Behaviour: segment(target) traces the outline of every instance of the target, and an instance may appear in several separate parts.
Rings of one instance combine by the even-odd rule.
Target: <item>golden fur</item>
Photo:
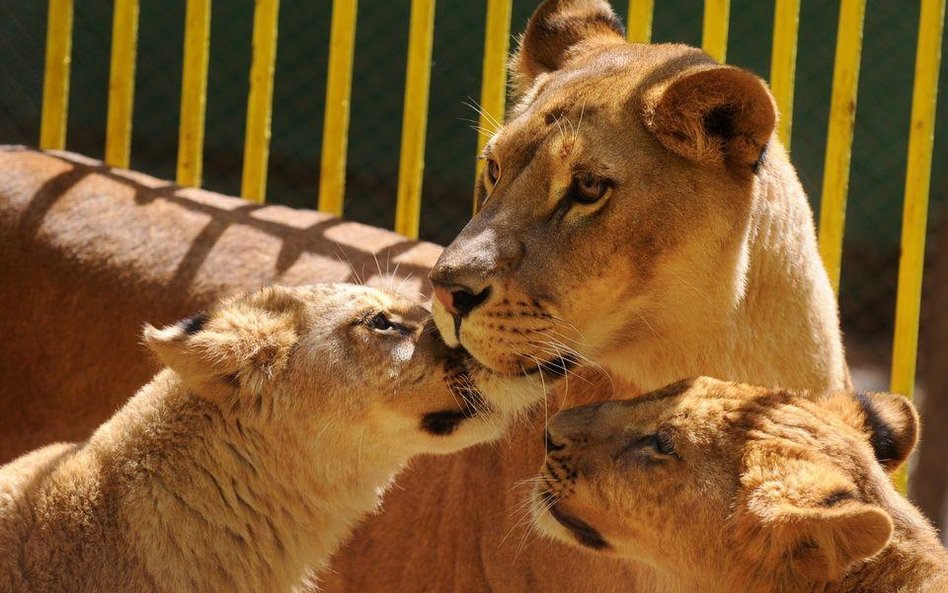
[[[503,372],[588,360],[604,366],[647,391],[687,376],[705,374],[758,383],[820,390],[845,388],[848,382],[835,300],[817,251],[812,213],[796,174],[774,132],[776,106],[764,82],[747,71],[718,64],[700,50],[685,46],[628,44],[608,3],[590,0],[545,1],[531,19],[512,62],[517,100],[505,123],[487,143],[483,156],[488,160],[480,190],[481,210],[443,253],[430,276],[436,288],[435,321],[448,343],[461,343],[482,363]]]
[[[485,184],[483,209],[446,254],[434,276],[442,287],[464,279],[451,276],[482,264],[485,275],[511,273],[496,293],[530,294],[539,300],[491,299],[461,322],[460,340],[491,367],[513,370],[560,358],[591,358],[622,376],[612,379],[587,369],[550,393],[547,409],[651,390],[683,377],[703,374],[814,390],[843,388],[848,384],[833,298],[816,253],[812,215],[785,152],[771,135],[757,174],[745,160],[769,122],[766,90],[754,77],[728,69],[723,80],[750,86],[751,118],[725,140],[727,118],[711,119],[717,135],[698,135],[693,144],[681,143],[658,106],[677,107],[682,103],[639,94],[639,87],[659,91],[693,70],[714,70],[699,51],[675,45],[637,46],[623,43],[611,10],[601,1],[545,3],[530,22],[513,67],[519,103],[491,145],[501,167],[497,185]],[[409,290],[428,290],[418,282],[438,257],[440,248],[316,213],[250,204],[108,167],[76,156],[10,149],[0,152],[0,264],[1,334],[17,336],[0,342],[0,454],[5,459],[51,440],[81,438],[150,374],[131,337],[145,310],[170,321],[204,306],[221,291],[279,282],[290,284],[349,278],[349,265],[376,281],[374,256],[407,278]],[[543,409],[496,447],[475,447],[449,458],[419,459],[386,497],[386,513],[368,519],[334,561],[323,588],[330,592],[635,591],[636,570],[617,560],[582,556],[557,542],[534,541],[523,530],[518,483],[533,474],[542,454]],[[560,220],[547,217],[554,191],[535,193],[553,179],[562,188],[573,157],[561,160],[547,149],[573,136],[576,150],[606,150],[633,183],[617,184],[601,204],[571,208]],[[706,130],[683,116],[681,136]],[[601,210],[608,224],[597,226],[581,213]],[[439,319],[447,340],[452,340],[453,320]],[[108,323],[109,335],[86,331]],[[576,297],[560,309],[565,294]],[[627,377],[635,384],[616,389]]]
[[[289,591],[302,583],[311,569],[320,569],[356,522],[378,505],[380,494],[409,458],[420,453],[446,453],[499,436],[510,418],[532,402],[520,381],[495,377],[465,355],[449,350],[437,336],[425,310],[407,299],[370,288],[340,283],[293,288],[273,287],[223,300],[209,311],[160,330],[146,325],[144,341],[167,366],[86,442],[75,445],[57,444],[32,452],[0,468],[0,591],[21,592]]]
[[[273,282],[291,284],[350,278],[349,259],[357,273],[378,278],[373,257],[410,280],[407,289],[427,289],[418,282],[439,255],[438,247],[316,213],[255,205],[112,168],[82,157],[10,148],[0,152],[0,237],[2,241],[0,334],[16,337],[0,342],[0,454],[5,460],[48,441],[81,439],[152,373],[133,340],[135,328],[148,310],[167,322],[205,306],[222,291],[251,288]],[[532,204],[507,187],[518,157],[532,157],[530,137],[523,137],[524,153],[512,145],[495,192],[442,262],[441,273],[464,261],[458,245],[467,244],[466,253],[486,257],[502,246],[514,270],[520,246],[510,238],[531,240],[530,276],[585,298],[572,310],[541,319],[530,301],[486,304],[462,323],[461,338],[486,363],[494,359],[470,340],[479,316],[491,307],[497,329],[495,347],[522,340],[517,331],[544,329],[536,349],[564,353],[577,343],[577,328],[591,344],[598,340],[582,311],[601,327],[626,313],[617,307],[606,263],[624,248],[630,257],[620,270],[638,262],[689,287],[659,291],[667,297],[687,296],[687,303],[661,309],[681,314],[681,327],[707,327],[697,348],[671,323],[647,316],[650,329],[631,325],[619,349],[597,361],[635,380],[623,393],[643,392],[688,375],[706,374],[812,389],[846,384],[835,311],[814,247],[811,214],[780,144],[771,139],[760,173],[748,181],[734,181],[722,167],[694,167],[646,133],[633,111],[614,121],[599,120],[597,143],[651,159],[633,172],[654,190],[634,213],[653,220],[666,234],[629,232],[641,219],[611,218],[611,227],[589,233],[597,242],[554,226],[529,228]],[[396,590],[406,593],[492,591],[634,591],[636,572],[621,562],[595,557],[577,558],[573,550],[553,542],[531,540],[517,510],[524,492],[515,486],[533,473],[544,452],[540,442],[545,414],[560,405],[612,398],[623,379],[583,371],[585,380],[570,379],[551,393],[547,406],[495,447],[475,447],[449,458],[418,459],[386,498],[386,512],[365,522],[333,560],[333,571],[325,576],[324,590],[337,593]],[[679,46],[626,46],[611,32],[611,11],[600,2],[547,4],[530,23],[517,58],[541,57],[532,73],[516,66],[513,72],[536,92],[521,97],[524,114],[531,113],[529,97],[564,101],[569,118],[550,113],[561,128],[580,123],[568,69],[561,70],[555,59],[571,54],[590,67],[585,99],[608,98],[602,109],[623,105],[621,74],[582,56],[581,47],[612,39],[601,51],[633,52],[642,62],[627,74],[668,80],[701,54]],[[711,233],[699,203],[690,200],[695,185],[721,188],[712,204],[727,203],[723,190],[732,188],[754,208],[746,228],[723,244],[724,260],[714,266],[680,270],[684,261],[659,252],[668,241]],[[701,317],[714,302],[732,313]],[[543,170],[517,177],[538,187]],[[681,209],[664,208],[661,196],[683,200]],[[528,125],[524,133],[545,133],[548,127]],[[579,126],[579,136],[592,125],[592,113]],[[734,242],[747,246],[747,254],[734,256]],[[105,323],[108,334],[86,331]],[[501,150],[504,129],[492,145]],[[558,19],[559,7],[574,15]],[[537,83],[548,80],[548,96]]]
[[[720,593],[863,593],[871,591],[933,593],[948,590],[948,552],[941,547],[934,530],[908,501],[895,491],[885,470],[894,470],[904,462],[917,441],[918,417],[910,402],[899,395],[836,393],[816,396],[699,377],[632,400],[601,403],[569,409],[551,421],[547,438],[548,454],[533,497],[535,523],[546,534],[605,554],[635,561],[643,572],[652,572],[652,591]]]

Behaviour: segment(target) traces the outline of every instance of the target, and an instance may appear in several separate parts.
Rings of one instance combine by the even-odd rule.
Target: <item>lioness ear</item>
[[[606,43],[625,43],[625,34],[622,25],[609,4],[603,0],[546,0],[532,15],[520,40],[519,46],[511,59],[510,68],[513,80],[513,94],[520,97],[530,87],[539,75],[557,70],[571,57],[584,50]]]
[[[223,386],[235,386],[256,393],[285,367],[291,350],[298,337],[296,308],[291,306],[294,301],[279,293],[282,289],[274,287],[249,295],[226,300],[214,308],[210,313],[197,315],[161,329],[146,324],[143,333],[144,343],[157,354],[161,361],[194,387],[204,391]]]
[[[721,66],[686,74],[655,92],[645,109],[645,124],[664,146],[686,158],[701,164],[724,164],[738,172],[750,174],[756,172],[775,125],[776,115],[774,100],[760,79],[747,71],[729,66]]]
[[[785,454],[758,454],[756,462],[745,463],[745,471],[741,479],[743,500],[735,517],[739,538],[748,551],[773,570],[786,570],[788,579],[803,577],[810,581],[835,581],[841,579],[855,563],[875,555],[888,544],[893,528],[891,517],[880,506],[863,502],[853,482],[835,467],[807,459],[802,451],[792,451]]]

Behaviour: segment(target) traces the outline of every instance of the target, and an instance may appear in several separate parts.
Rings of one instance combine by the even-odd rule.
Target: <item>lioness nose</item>
[[[444,286],[433,281],[434,293],[436,297],[450,314],[465,317],[477,307],[486,301],[490,294],[490,287],[485,288],[476,293],[471,289],[465,286],[458,285]]]

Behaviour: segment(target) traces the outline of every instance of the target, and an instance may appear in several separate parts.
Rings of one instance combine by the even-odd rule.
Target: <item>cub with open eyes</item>
[[[326,284],[295,288],[272,287],[221,301],[207,313],[159,330],[146,325],[143,340],[167,366],[84,443],[49,445],[0,468],[0,592],[94,592],[289,591],[322,565],[361,517],[377,507],[379,494],[409,457],[421,453],[446,453],[499,436],[508,420],[529,403],[529,380],[497,377],[440,341],[423,308],[392,294],[364,287]]]
[[[917,441],[918,417],[910,402],[899,395],[838,393],[816,396],[701,378],[683,382],[634,400],[606,402],[567,410],[552,421],[547,436],[548,456],[533,500],[535,523],[543,533],[601,553],[635,560],[650,569],[651,591],[719,593],[895,593],[942,593],[948,590],[948,554],[921,513],[895,491],[886,472],[901,466]]]

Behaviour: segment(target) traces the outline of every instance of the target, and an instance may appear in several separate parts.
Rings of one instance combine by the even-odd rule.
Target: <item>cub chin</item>
[[[323,565],[361,517],[378,506],[381,494],[401,467],[415,454],[451,452],[499,436],[511,418],[538,397],[531,379],[493,376],[463,353],[444,346],[423,308],[393,294],[359,286],[327,284],[293,288],[272,287],[222,300],[208,311],[164,328],[144,327],[144,342],[166,366],[85,443],[52,445],[28,454],[0,468],[0,591],[246,592],[294,590]]]
[[[895,592],[948,592],[948,554],[922,515],[892,487],[889,474],[903,463],[918,440],[918,417],[910,402],[901,396],[881,393],[797,393],[700,378],[682,382],[633,400],[605,402],[566,410],[551,422],[546,436],[547,456],[532,499],[535,526],[548,536],[603,554],[635,560],[650,568],[651,591],[714,593]]]

